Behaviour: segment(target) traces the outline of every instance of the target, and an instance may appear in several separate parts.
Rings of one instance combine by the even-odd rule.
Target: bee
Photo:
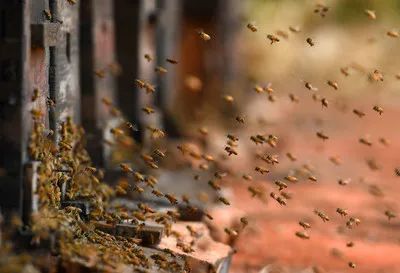
[[[286,31],[282,30],[277,30],[276,33],[277,35],[285,39],[288,39],[289,37],[288,33]]]
[[[389,222],[393,217],[394,219],[397,215],[393,212],[389,210],[387,210],[386,209],[385,214],[388,218]]]
[[[146,83],[144,87],[146,91],[146,94],[154,93],[155,91],[155,87],[152,85],[148,83]]]
[[[103,69],[97,69],[99,70],[95,70],[94,72],[97,77],[102,79],[105,78],[105,70]]]
[[[314,213],[318,216],[324,221],[322,222],[326,222],[330,220],[328,216],[321,211],[317,210],[314,210]]]
[[[178,204],[178,201],[176,197],[170,194],[165,194],[164,197],[168,199],[169,202],[173,205]]]
[[[327,109],[328,105],[328,100],[326,98],[322,98],[321,101],[322,107],[326,107]]]
[[[238,116],[235,118],[238,123],[244,124],[245,122],[244,118],[242,116]]]
[[[147,114],[150,114],[155,113],[155,110],[152,108],[148,106],[147,107],[143,107],[142,110],[144,112]]]
[[[225,172],[215,172],[214,175],[215,178],[220,179],[221,179],[227,176],[227,173]]]
[[[313,85],[309,82],[305,82],[305,86],[308,90],[313,91],[317,91],[318,89],[312,86]]]
[[[178,60],[177,62],[176,60],[171,58],[167,58],[166,61],[172,64],[178,64]]]
[[[111,99],[107,97],[103,97],[101,100],[103,104],[107,106],[111,106],[112,104],[112,103]]]
[[[39,98],[40,94],[40,93],[39,89],[35,88],[33,91],[33,94],[31,98],[31,101],[34,102]]]
[[[318,137],[325,141],[326,140],[330,138],[322,132],[318,132],[316,133],[317,137]]]
[[[338,166],[339,164],[340,166],[342,162],[341,159],[337,156],[333,156],[329,157],[329,160],[333,163]]]
[[[269,96],[268,94],[268,100],[271,102],[275,102],[276,101],[276,97],[274,95],[270,94]]]
[[[289,152],[287,153],[286,154],[286,155],[290,160],[294,162],[294,161],[298,160],[297,159],[294,155]]]
[[[208,183],[208,185],[214,189],[216,191],[222,190],[221,189],[221,188],[215,181],[211,180],[209,180]]]
[[[311,181],[316,182],[317,182],[317,178],[315,176],[311,175],[307,178]]]
[[[113,136],[119,136],[124,135],[124,131],[122,129],[118,128],[112,128],[111,127],[110,132]]]
[[[144,88],[146,85],[147,84],[143,81],[139,79],[136,79],[135,81],[136,85],[140,88]]]
[[[202,30],[198,30],[197,32],[200,38],[205,41],[209,41],[211,38],[211,36],[207,34]]]
[[[348,261],[348,266],[351,268],[356,268],[356,264],[350,261],[349,263]]]
[[[145,54],[144,57],[148,62],[151,62],[153,59],[151,55],[149,54]]]
[[[312,39],[312,37],[311,39],[310,37],[306,39],[306,41],[311,47],[315,45]]]
[[[299,221],[299,225],[303,227],[305,229],[310,229],[311,227],[312,226],[308,223],[303,221]]]
[[[379,106],[375,105],[373,108],[373,110],[379,113],[380,116],[383,112],[383,108]]]
[[[160,74],[164,74],[167,73],[167,69],[163,68],[165,67],[158,66],[157,67],[156,66],[154,70],[156,70],[154,71]]]
[[[351,179],[349,178],[345,179],[340,179],[338,180],[338,184],[342,186],[348,185],[351,181]]]
[[[267,37],[267,39],[271,40],[270,41],[271,46],[273,43],[281,41],[280,40],[280,39],[276,37],[276,36],[272,34],[268,34]]]
[[[374,10],[371,10],[365,9],[364,12],[368,17],[370,19],[375,20],[376,18],[376,14]]]
[[[316,3],[316,8],[314,9],[314,13],[319,13],[321,17],[325,17],[327,12],[329,11],[329,7],[326,6],[322,4],[318,3],[317,5]]]
[[[136,181],[139,181],[143,182],[145,181],[145,177],[143,176],[144,175],[138,172],[133,172],[133,175]]]
[[[224,95],[223,98],[227,103],[233,103],[234,101],[234,97],[230,95]]]
[[[228,206],[230,205],[230,202],[224,197],[220,196],[218,199],[219,201]]]
[[[209,220],[213,220],[214,219],[209,213],[205,213],[205,215]]]
[[[298,179],[294,176],[288,175],[285,177],[283,178],[288,181],[293,183],[298,181]]]
[[[227,146],[226,145],[225,150],[228,154],[230,157],[232,154],[237,155],[238,155],[238,152],[236,150],[229,146]]]
[[[350,75],[348,71],[349,71],[349,67],[342,67],[341,69],[340,67],[340,71],[345,77],[346,75],[346,77]]]
[[[365,113],[357,109],[353,109],[353,113],[355,114],[360,118],[364,117],[365,115]]]
[[[252,186],[250,186],[249,185],[248,190],[252,195],[252,197],[259,196],[262,194],[261,190],[256,188]]]
[[[347,242],[346,245],[348,247],[353,247],[354,246],[354,242],[350,241],[351,242]]]
[[[160,197],[160,198],[164,196],[165,195],[158,190],[157,189],[153,189],[151,193],[158,197]]]
[[[395,168],[395,172],[396,176],[400,176],[400,168]]]
[[[134,124],[128,121],[126,121],[125,124],[127,128],[133,131],[139,131],[138,127]]]
[[[224,228],[224,232],[228,234],[230,236],[234,237],[238,236],[238,232],[233,229],[229,228]]]
[[[52,15],[50,10],[46,9],[44,10],[43,11],[43,15],[44,15],[46,20],[51,21],[52,19]]]
[[[258,28],[256,27],[254,23],[248,23],[247,26],[247,28],[253,32],[257,32]]]
[[[296,26],[289,26],[289,30],[294,33],[298,33],[302,31],[301,30],[300,27]]]
[[[262,175],[266,173],[269,173],[269,170],[266,168],[260,166],[256,166],[255,168],[255,172],[256,171],[262,174]]]
[[[305,231],[297,231],[295,234],[296,236],[302,239],[310,239],[310,238],[309,234]]]
[[[77,0],[67,0],[68,3],[72,5],[75,5],[77,2]]]
[[[60,148],[67,150],[71,150],[73,149],[72,145],[64,141],[60,141],[59,144]]]
[[[299,98],[293,94],[291,93],[290,95],[289,93],[289,97],[292,102],[298,103],[299,102]]]
[[[392,30],[390,31],[389,31],[385,34],[387,34],[387,36],[394,38],[398,38],[399,36],[399,32]]]
[[[279,187],[279,191],[280,191],[288,187],[287,184],[281,181],[278,180],[274,182],[276,186],[277,185]]]
[[[352,217],[346,222],[346,224],[347,228],[352,229],[354,225],[354,224],[359,225],[361,223],[360,219]]]
[[[371,80],[376,81],[381,81],[385,80],[383,78],[383,74],[377,70],[374,70],[373,73],[370,74],[369,77]]]
[[[338,83],[330,80],[329,81],[328,79],[327,84],[336,90],[338,90]]]
[[[202,134],[203,136],[207,136],[209,132],[207,128],[205,127],[201,127],[197,130],[201,133],[199,134]]]
[[[386,139],[382,137],[380,139],[379,137],[379,141],[382,145],[386,146],[389,146],[390,144],[390,142]]]
[[[247,218],[246,217],[242,217],[241,216],[240,221],[242,224],[242,228],[245,228],[249,223]]]
[[[348,214],[347,210],[346,209],[338,208],[337,207],[336,212],[342,216],[347,216]]]
[[[270,197],[277,201],[281,206],[286,206],[287,203],[286,203],[285,199],[280,196],[277,195],[273,192],[271,192],[270,195]]]
[[[242,177],[244,179],[248,181],[252,181],[253,180],[252,176],[251,176],[247,174],[243,174]]]
[[[361,144],[364,144],[368,146],[372,146],[372,142],[366,138],[360,138],[359,141]]]
[[[162,150],[156,149],[153,151],[153,154],[161,158],[167,157],[166,156],[165,152],[160,151]]]

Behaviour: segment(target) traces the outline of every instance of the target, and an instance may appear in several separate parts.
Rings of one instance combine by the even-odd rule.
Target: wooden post
[[[81,19],[81,38],[80,42],[81,50],[81,76],[82,98],[82,123],[88,135],[88,140],[87,147],[92,159],[97,166],[103,166],[107,165],[108,157],[103,143],[104,131],[112,118],[106,107],[101,101],[104,97],[108,98],[111,102],[116,103],[115,81],[118,74],[119,66],[116,61],[115,55],[114,14],[113,0],[88,0],[81,2],[80,21]]]

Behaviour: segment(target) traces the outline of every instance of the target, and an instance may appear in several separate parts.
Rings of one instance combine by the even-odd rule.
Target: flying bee
[[[223,98],[226,102],[232,104],[234,101],[234,97],[230,95],[224,95]]]
[[[371,10],[365,9],[364,12],[368,17],[370,19],[375,20],[376,18],[376,14],[374,10]]]
[[[247,26],[247,28],[253,32],[257,32],[258,28],[256,27],[254,23],[248,23]]]
[[[314,41],[313,43],[312,37],[311,39],[310,37],[306,39],[306,41],[311,47],[314,46]]]
[[[389,222],[393,217],[394,219],[397,215],[393,212],[389,210],[387,210],[386,209],[385,214],[388,218]]]
[[[197,32],[200,38],[205,41],[209,41],[211,38],[211,36],[207,34],[202,30],[198,30]]]
[[[208,183],[208,185],[214,189],[216,191],[222,190],[221,189],[221,188],[215,181],[211,180],[209,180]]]
[[[151,62],[153,59],[150,54],[145,54],[144,57],[148,62]]]
[[[125,124],[127,128],[133,131],[139,131],[138,127],[134,124],[128,121],[126,121]]]
[[[269,173],[269,170],[267,168],[259,166],[257,166],[255,167],[255,171],[256,171],[262,174],[262,175],[266,173]]]
[[[350,75],[351,74],[347,71],[349,71],[349,67],[342,67],[341,69],[340,67],[340,71],[345,77],[346,75],[346,77]]]
[[[227,146],[226,145],[225,150],[228,154],[230,157],[232,154],[237,155],[238,155],[238,152],[236,150],[229,146]]]
[[[271,45],[276,42],[279,42],[280,40],[279,38],[272,34],[268,34],[267,37],[268,40],[269,38],[270,42]]]
[[[242,225],[242,228],[245,228],[249,223],[247,218],[246,217],[242,217],[241,216],[240,221]]]
[[[345,179],[340,179],[338,180],[338,184],[342,186],[348,185],[351,181],[351,179],[349,178]]]
[[[238,236],[238,232],[233,229],[229,228],[224,228],[225,233],[226,233],[230,236],[234,237]]]
[[[46,9],[43,10],[43,15],[45,16],[46,20],[51,21],[52,19],[52,15],[50,10]]]
[[[346,209],[338,208],[337,207],[336,212],[342,216],[347,216],[348,214],[347,210]]]
[[[324,221],[322,222],[326,222],[330,220],[328,216],[321,211],[317,210],[314,210],[314,213],[318,216]]]
[[[230,202],[224,197],[220,196],[218,199],[219,201],[228,206],[230,205]]]
[[[390,142],[386,139],[382,137],[380,139],[379,137],[379,141],[382,145],[386,146],[389,146],[390,144]]]
[[[298,181],[298,180],[295,176],[287,175],[288,176],[284,177],[284,179],[290,182],[294,183]]]
[[[299,225],[303,227],[304,229],[308,229],[312,227],[311,226],[309,223],[303,221],[299,221]]]
[[[174,59],[170,58],[166,58],[166,61],[172,64],[179,64],[177,63],[179,62]]]
[[[164,194],[164,197],[168,199],[169,202],[173,205],[178,204],[178,201],[176,197],[170,194]]]
[[[157,67],[156,66],[154,70],[156,70],[154,71],[160,74],[164,74],[168,72],[167,69],[163,68],[165,67],[158,66]]]
[[[242,177],[244,179],[248,181],[252,181],[253,180],[252,176],[251,176],[247,174],[243,174]]]
[[[368,146],[372,146],[372,142],[366,138],[360,138],[359,141],[360,143]]]
[[[352,217],[346,222],[346,224],[347,228],[352,229],[354,225],[354,224],[359,225],[361,223],[360,219]]]
[[[354,242],[350,241],[351,242],[347,242],[346,245],[348,247],[353,247],[354,246]]]
[[[327,109],[328,105],[328,100],[326,98],[322,98],[321,101],[322,107],[326,107]]]
[[[260,93],[259,94],[264,92],[265,91],[263,87],[259,85],[255,85],[253,88],[256,93]]]
[[[381,81],[385,80],[383,78],[383,74],[377,70],[376,69],[371,73],[369,75],[369,79],[375,81]]]
[[[286,155],[290,160],[294,162],[294,161],[298,160],[297,159],[294,155],[289,152],[287,153],[286,154]]]
[[[375,105],[373,108],[373,110],[379,113],[380,116],[383,112],[383,108],[379,106]]]
[[[281,181],[278,180],[274,182],[276,186],[277,185],[279,187],[279,191],[280,191],[288,187],[287,184]]]
[[[39,98],[40,94],[40,93],[39,89],[35,88],[33,91],[33,94],[31,98],[31,101],[34,102]]]
[[[275,102],[276,101],[276,97],[274,95],[270,94],[268,96],[268,100],[271,102]]]
[[[286,199],[289,200],[293,198],[293,194],[289,192],[283,191],[284,190],[280,191],[281,196]]]
[[[363,118],[361,117],[365,116],[365,113],[357,109],[353,109],[353,113],[356,114],[359,118]]]
[[[245,122],[244,118],[242,116],[238,116],[235,118],[238,123],[244,124]]]
[[[289,36],[288,32],[287,32],[283,30],[277,30],[276,33],[277,35],[285,39],[288,39],[289,37]]]
[[[329,81],[328,79],[327,84],[336,90],[338,90],[338,83],[330,80]]]
[[[298,33],[302,31],[301,30],[300,27],[296,26],[289,26],[289,30],[294,33]]]
[[[293,94],[291,93],[290,95],[289,93],[289,97],[292,102],[298,103],[299,102],[299,98]]]
[[[310,180],[314,182],[317,182],[317,178],[315,176],[311,175],[307,178]]]
[[[339,165],[343,164],[342,163],[341,159],[337,156],[330,156],[329,159],[331,162],[338,166]]]
[[[348,261],[348,266],[351,268],[356,268],[356,264],[355,263],[350,261],[349,263]]]
[[[316,133],[317,137],[318,137],[325,141],[326,140],[330,138],[322,132],[318,132]]]
[[[310,238],[309,234],[305,231],[297,231],[295,234],[296,236],[302,239],[310,239]]]
[[[153,108],[152,108],[148,106],[147,107],[143,107],[142,110],[144,112],[149,115],[156,112],[155,111]]]
[[[385,34],[387,34],[387,36],[394,38],[398,38],[399,36],[399,32],[392,30],[390,31],[389,31]]]
[[[282,197],[277,195],[273,192],[271,192],[270,195],[270,197],[277,201],[281,206],[286,206],[286,204],[287,204],[285,199]]]

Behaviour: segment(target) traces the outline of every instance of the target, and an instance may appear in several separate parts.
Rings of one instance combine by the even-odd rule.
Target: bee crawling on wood
[[[268,34],[267,37],[268,40],[269,38],[270,42],[271,45],[275,43],[280,41],[280,39],[274,35],[272,34]]]
[[[287,205],[286,201],[283,197],[279,196],[273,192],[271,192],[270,195],[270,197],[277,201],[281,206],[285,206]]]
[[[269,170],[266,168],[260,166],[256,166],[255,168],[255,172],[256,171],[262,174],[262,175],[266,173],[269,173]]]
[[[365,113],[360,110],[356,109],[353,109],[353,113],[355,114],[360,118],[364,117],[365,115]]]
[[[316,133],[317,137],[318,137],[325,141],[326,140],[330,138],[322,132],[318,132]]]
[[[310,229],[311,227],[312,226],[308,223],[303,221],[299,221],[299,225],[303,227],[305,229]]]
[[[287,184],[281,181],[278,180],[274,182],[279,188],[278,190],[280,191],[288,187]]]
[[[307,37],[306,42],[312,47],[315,45],[312,39],[313,38],[308,38]]]
[[[336,90],[338,90],[338,83],[334,81],[329,80],[328,79],[327,84]]]
[[[235,230],[231,228],[224,228],[224,232],[228,234],[230,236],[234,237],[238,236],[238,232]]]
[[[309,234],[305,231],[297,231],[295,234],[296,236],[302,239],[310,239],[310,238]]]
[[[385,214],[388,218],[389,221],[394,218],[398,216],[393,212],[389,210],[387,210],[386,209]]]
[[[383,108],[377,105],[376,104],[373,108],[373,110],[377,112],[378,113],[380,114],[378,115],[382,115],[383,112]]]
[[[198,30],[197,31],[197,32],[200,38],[205,41],[209,41],[211,38],[211,36],[204,32],[204,31],[200,29]]]
[[[347,216],[348,214],[347,210],[346,209],[338,208],[337,207],[336,212],[342,216]]]
[[[224,197],[220,196],[218,199],[219,201],[228,206],[230,205],[230,202]]]
[[[258,28],[257,27],[254,23],[248,23],[247,26],[247,28],[253,32],[257,32]]]

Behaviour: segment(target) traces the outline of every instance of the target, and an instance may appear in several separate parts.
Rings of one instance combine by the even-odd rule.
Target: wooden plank
[[[29,48],[30,42],[30,6],[27,1],[9,0],[11,1],[0,1],[0,86],[9,86],[10,90],[1,90],[8,96],[2,96],[0,102],[0,153],[4,155],[0,161],[0,168],[6,170],[6,174],[0,177],[0,205],[6,213],[9,210],[20,210],[22,202],[21,198],[22,194],[22,164],[27,161],[27,154],[26,150],[31,121],[29,105],[30,95],[29,97],[30,82],[25,75],[28,75],[29,67],[30,52]]]
[[[103,142],[104,130],[113,118],[102,102],[102,98],[107,97],[111,102],[116,103],[116,98],[115,83],[119,66],[116,62],[115,52],[114,9],[112,0],[89,0],[81,2],[80,20],[81,18],[81,39],[80,43],[81,49],[81,76],[82,98],[82,123],[87,133],[91,136],[87,148],[95,164],[99,166],[107,165],[108,156]],[[95,73],[99,74],[96,77]]]

